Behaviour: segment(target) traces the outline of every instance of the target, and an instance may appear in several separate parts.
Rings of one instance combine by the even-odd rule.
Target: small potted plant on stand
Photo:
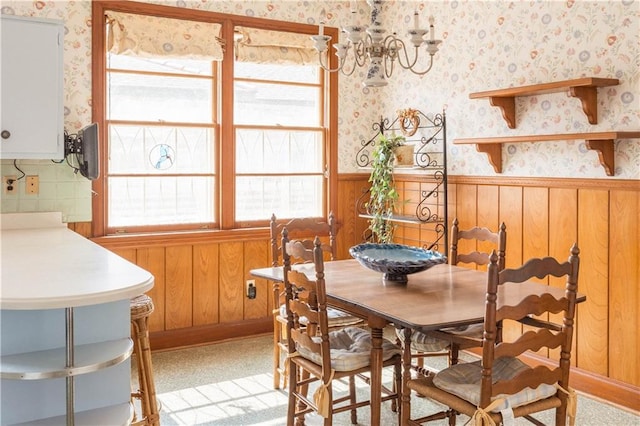
[[[393,214],[398,202],[399,196],[394,184],[393,174],[396,157],[394,152],[395,148],[403,145],[405,141],[405,136],[395,136],[388,137],[381,135],[376,143],[372,155],[372,171],[369,180],[371,184],[370,193],[370,198],[366,206],[368,212],[372,217],[369,221],[369,228],[373,234],[374,241],[378,243],[391,243],[392,241],[395,226],[389,219]]]

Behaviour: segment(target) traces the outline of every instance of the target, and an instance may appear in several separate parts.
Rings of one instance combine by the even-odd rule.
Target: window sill
[[[260,228],[256,228],[225,230],[215,230],[193,231],[150,233],[142,233],[120,234],[91,238],[92,241],[106,248],[111,249],[142,248],[149,247],[175,245],[205,243],[215,243],[233,241],[265,240],[270,238],[268,226]]]

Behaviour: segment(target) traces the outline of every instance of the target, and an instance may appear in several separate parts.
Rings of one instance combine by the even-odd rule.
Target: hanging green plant
[[[388,243],[392,242],[393,234],[395,230],[395,226],[389,219],[393,214],[398,202],[399,195],[395,187],[393,174],[395,158],[394,149],[399,146],[403,145],[406,140],[404,136],[392,136],[388,138],[384,135],[380,135],[374,147],[372,154],[372,171],[369,180],[371,184],[370,193],[370,198],[366,206],[368,212],[372,217],[369,221],[369,228],[372,232],[375,241],[379,243]]]

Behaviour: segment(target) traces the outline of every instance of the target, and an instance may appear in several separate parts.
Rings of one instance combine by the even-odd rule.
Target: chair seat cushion
[[[370,364],[371,339],[370,331],[357,327],[347,327],[342,329],[330,332],[329,337],[331,364],[332,368],[337,371],[349,371],[365,367]],[[383,339],[382,350],[383,348],[383,362],[397,354],[401,354],[401,349],[391,341]],[[317,353],[300,346],[297,349],[300,355],[318,364],[322,363],[321,355]],[[319,336],[315,340],[320,341]]]
[[[484,323],[479,323],[466,326],[444,328],[440,330],[440,331],[460,336],[473,338],[477,338],[481,339],[483,337],[484,327]]]
[[[457,364],[442,370],[435,375],[433,382],[436,387],[456,395],[477,406],[480,401],[480,391],[482,372],[481,361]],[[499,395],[491,399],[506,398],[505,402],[491,411],[498,412],[507,408],[514,408],[529,403],[550,397],[556,394],[557,390],[554,385],[542,384],[535,389],[526,388],[513,395]],[[494,361],[492,380],[495,384],[498,380],[509,380],[525,370],[530,369],[525,363],[514,357],[501,357]]]
[[[430,336],[428,334],[418,331],[413,331],[411,335],[411,349],[422,352],[439,352],[448,349],[449,345],[448,341]],[[406,329],[396,329],[396,334],[401,341],[404,341]]]
[[[328,324],[330,328],[347,326],[359,324],[363,322],[363,320],[348,313],[338,309],[332,308],[327,308]],[[287,318],[286,307],[283,303],[279,308],[279,313],[282,318]],[[300,318],[300,324],[306,325],[307,321],[305,317]]]

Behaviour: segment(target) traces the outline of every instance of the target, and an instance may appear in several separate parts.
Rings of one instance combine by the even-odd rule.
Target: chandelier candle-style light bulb
[[[433,63],[433,57],[438,51],[442,40],[435,40],[434,17],[429,16],[429,29],[420,28],[420,17],[418,11],[414,11],[413,28],[408,30],[408,34],[410,43],[406,43],[394,33],[385,36],[386,30],[382,26],[379,19],[382,11],[384,0],[366,0],[370,8],[370,25],[366,26],[357,24],[357,4],[355,0],[351,0],[350,4],[353,23],[342,28],[342,32],[346,34],[346,42],[342,43],[338,42],[332,45],[338,58],[338,67],[331,69],[326,55],[329,54],[328,44],[332,37],[324,35],[324,22],[320,22],[318,35],[310,37],[314,40],[314,47],[318,51],[320,67],[329,72],[341,71],[344,75],[352,75],[357,68],[367,66],[367,76],[363,83],[364,87],[380,87],[388,84],[386,79],[392,76],[396,63],[403,69],[408,70],[417,75],[424,75],[432,69]],[[427,65],[418,65],[421,46],[426,46],[426,51],[429,56]],[[425,36],[429,32],[429,39]]]

